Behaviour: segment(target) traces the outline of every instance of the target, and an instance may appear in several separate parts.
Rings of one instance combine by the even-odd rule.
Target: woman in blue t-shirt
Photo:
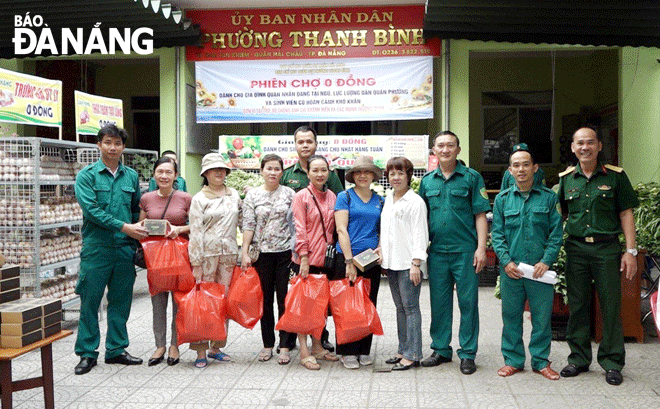
[[[337,259],[333,279],[342,279],[346,277],[353,282],[358,275],[370,279],[371,283],[369,297],[375,306],[380,282],[381,267],[377,265],[363,272],[359,271],[352,262],[354,256],[368,249],[379,251],[379,230],[380,216],[384,202],[383,198],[371,191],[370,186],[372,182],[381,178],[382,170],[375,166],[371,158],[358,155],[352,168],[348,170],[345,177],[348,182],[354,183],[355,187],[339,193],[335,206],[335,219],[338,236],[337,251]],[[347,369],[356,369],[363,365],[372,365],[374,361],[370,353],[372,341],[372,334],[358,341],[337,346],[337,353],[342,355],[341,361]]]

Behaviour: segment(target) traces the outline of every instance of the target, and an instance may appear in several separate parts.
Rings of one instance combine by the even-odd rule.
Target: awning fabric
[[[508,42],[621,46],[635,46],[660,47],[660,1],[640,0],[500,0],[428,0],[424,24],[424,35],[429,38],[436,37],[447,39],[461,39]]]
[[[121,29],[128,28],[135,30],[141,27],[153,28],[153,48],[180,46],[195,44],[199,41],[200,33],[199,27],[194,25],[188,20],[183,18],[183,12],[170,4],[163,3],[159,0],[45,0],[41,1],[29,0],[0,0],[0,58],[24,57],[33,55],[15,55],[12,39],[14,35],[14,15],[24,17],[28,12],[31,19],[39,15],[52,31],[56,44],[62,44],[59,35],[63,26],[71,29],[82,28],[87,35],[98,22],[107,44],[107,28],[111,27]],[[36,34],[41,28],[33,28]]]

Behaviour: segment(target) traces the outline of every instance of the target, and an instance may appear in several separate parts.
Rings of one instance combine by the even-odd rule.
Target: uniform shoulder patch
[[[480,189],[480,193],[483,198],[487,200],[489,199],[485,186]]]
[[[573,172],[576,168],[575,166],[568,166],[567,169],[562,172],[559,173],[558,176],[561,177],[565,176]]]
[[[623,172],[623,168],[608,164],[607,163],[604,167],[617,173],[621,173]]]

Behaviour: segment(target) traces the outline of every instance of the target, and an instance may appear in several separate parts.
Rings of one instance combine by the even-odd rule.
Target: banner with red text
[[[85,93],[80,91],[74,91],[76,126],[76,135],[96,135],[101,128],[108,124],[113,124],[121,128],[124,128],[123,119],[123,101],[120,99],[115,99],[103,97]]]
[[[414,168],[426,168],[428,159],[428,147],[429,139],[428,135],[372,135],[368,136],[318,135],[316,153],[325,156],[333,167],[337,168],[346,169],[352,166],[357,155],[364,155],[372,157],[376,166],[384,169],[388,159],[398,156],[407,157],[413,164]],[[298,159],[292,135],[266,136],[235,136],[220,135],[219,140],[219,151],[226,161],[230,162],[234,168],[243,169],[259,169],[260,159],[264,154],[275,153],[283,159],[285,168],[295,163]]]
[[[196,71],[196,117],[198,123],[247,122],[347,121],[402,120],[433,118],[433,76],[432,57],[402,57],[385,60],[379,59],[344,59],[307,62],[296,60],[254,61],[208,61],[195,63]]]
[[[281,9],[213,10],[187,10],[186,17],[199,25],[202,33],[201,46],[186,46],[186,56],[189,61],[218,60],[301,59],[352,58],[440,55],[440,38],[424,39],[423,33],[425,5],[415,5],[368,7],[337,7]]]
[[[0,68],[0,122],[6,122],[53,127],[62,127],[62,105],[61,101],[62,91],[62,81],[52,80],[6,70]]]

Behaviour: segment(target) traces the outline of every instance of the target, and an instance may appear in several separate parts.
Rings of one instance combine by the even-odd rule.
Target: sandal
[[[523,372],[523,368],[516,368],[512,366],[508,365],[506,365],[501,368],[497,372],[499,376],[503,377],[507,377],[519,372]]]
[[[196,360],[195,360],[194,364],[196,368],[205,368],[207,365],[208,367],[208,362],[206,358],[201,358]]]
[[[258,361],[261,362],[265,362],[270,360],[273,356],[272,348],[263,348],[260,352],[258,357]]]
[[[323,349],[321,352],[317,353],[313,353],[313,355],[316,359],[320,360],[331,361],[338,361],[339,357],[327,350]]]
[[[316,358],[312,355],[310,355],[300,360],[300,364],[309,370],[319,370],[321,366],[317,363]]]
[[[533,370],[533,372],[538,373],[545,377],[546,379],[551,380],[558,380],[560,377],[560,375],[550,367],[550,363],[546,367],[540,370]]]
[[[278,359],[278,364],[281,365],[286,365],[290,363],[290,352],[288,351],[284,352],[283,350],[282,352],[280,352]]]
[[[220,351],[216,353],[209,353],[207,354],[208,358],[210,358],[223,362],[227,362],[231,361],[231,357],[227,354],[221,351]]]

